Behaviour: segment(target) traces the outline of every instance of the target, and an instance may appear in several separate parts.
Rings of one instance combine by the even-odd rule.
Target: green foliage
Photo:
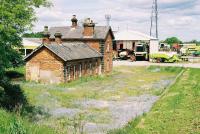
[[[25,66],[19,66],[21,67],[10,68],[6,70],[5,76],[9,78],[11,80],[17,80],[17,81],[21,80],[25,80],[24,76],[25,74]]]
[[[41,32],[35,32],[37,33],[31,32],[33,33],[27,33],[23,34],[23,37],[28,38],[42,38],[43,37],[43,33]]]
[[[139,122],[137,119],[132,121],[132,122],[121,129],[113,130],[111,134],[123,134],[121,133],[130,134],[153,134],[157,133],[162,134],[174,134],[178,133],[185,134],[189,133],[198,134],[200,131],[199,123],[200,117],[199,113],[200,107],[199,103],[200,101],[200,86],[199,82],[200,78],[200,70],[198,69],[187,69],[183,74],[177,81],[169,90],[169,91],[165,93],[159,101],[154,105],[152,110],[144,116],[139,118]],[[130,125],[130,124],[134,124],[135,125]]]
[[[50,5],[47,0],[1,0],[0,3],[0,15],[1,13],[0,22],[0,80],[2,81],[4,73],[6,68],[13,67],[14,67],[20,63],[22,58],[17,51],[12,48],[16,47],[21,47],[21,43],[22,41],[21,36],[25,31],[30,29],[33,25],[32,22],[36,20],[34,9],[41,6],[48,6]]]
[[[21,119],[23,118],[17,116],[13,113],[11,113],[7,111],[0,109],[0,133],[3,134],[55,134],[54,130],[52,130],[52,129],[42,125],[38,125],[30,123],[25,119]]]
[[[168,38],[163,42],[166,43],[172,46],[174,43],[178,43],[179,44],[183,42],[176,37],[171,37],[169,38]]]
[[[194,40],[190,41],[185,43],[193,43],[199,45],[200,45],[200,41]]]
[[[10,124],[10,126],[9,133],[12,134],[26,134],[27,132],[23,125],[22,126],[22,122],[21,121],[16,119],[17,118],[13,118],[13,119]]]

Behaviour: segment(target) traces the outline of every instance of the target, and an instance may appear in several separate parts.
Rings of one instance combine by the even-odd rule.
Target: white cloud
[[[142,32],[149,33],[150,21],[151,10],[152,0],[90,0],[52,0],[54,6],[49,9],[45,8],[38,9],[37,12],[38,21],[35,25],[34,30],[39,31],[43,30],[44,25],[52,26],[56,26],[71,25],[70,19],[73,14],[76,14],[79,20],[89,16],[91,18],[100,25],[106,25],[104,15],[108,13],[111,14],[112,18],[111,24],[114,30],[119,28],[122,29],[130,28],[128,29],[138,30]],[[176,35],[180,37],[181,39],[186,40],[196,39],[200,40],[200,26],[199,22],[200,18],[200,0],[158,0],[159,14],[159,34],[161,39],[167,38],[167,37]]]

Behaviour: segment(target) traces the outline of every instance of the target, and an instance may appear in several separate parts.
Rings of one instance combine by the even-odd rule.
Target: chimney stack
[[[72,26],[72,28],[76,28],[78,24],[77,25],[78,19],[77,21],[76,15],[73,15],[71,20],[72,24],[71,28]]]
[[[83,36],[87,38],[88,37],[93,37],[94,36],[94,32],[95,24],[90,18],[89,18],[85,19],[85,20],[83,24],[84,29],[83,34]]]
[[[62,44],[62,36],[61,32],[57,31],[54,35],[55,37],[55,41],[58,45],[61,44]]]
[[[43,37],[42,43],[45,44],[50,44],[50,32],[48,30],[48,26],[44,26]]]

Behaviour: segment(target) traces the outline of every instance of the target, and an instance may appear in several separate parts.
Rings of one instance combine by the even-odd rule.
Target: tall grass
[[[0,133],[3,134],[53,134],[55,133],[54,130],[51,129],[45,126],[42,126],[30,123],[25,119],[22,119],[22,118],[18,116],[13,113],[11,113],[2,109],[0,109]]]

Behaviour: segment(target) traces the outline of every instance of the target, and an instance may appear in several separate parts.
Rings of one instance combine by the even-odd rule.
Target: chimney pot
[[[77,27],[77,23],[78,21],[76,17],[76,15],[73,15],[71,20],[72,22],[72,28],[73,28]]]
[[[83,34],[84,37],[93,37],[94,35],[94,33],[95,23],[93,22],[94,21],[89,18],[88,18],[86,19],[85,20],[83,24],[84,29]]]
[[[50,38],[49,40],[50,36],[50,33],[48,29],[48,26],[44,26],[43,36],[43,40],[42,43],[45,44],[50,44]]]

